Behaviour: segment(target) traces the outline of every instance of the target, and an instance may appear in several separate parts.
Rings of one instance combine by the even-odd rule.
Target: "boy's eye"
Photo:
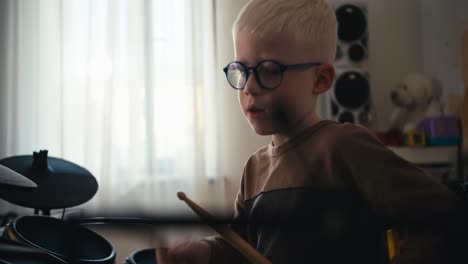
[[[264,63],[258,67],[258,70],[259,74],[272,75],[280,75],[280,68],[275,64],[270,62],[266,62]]]

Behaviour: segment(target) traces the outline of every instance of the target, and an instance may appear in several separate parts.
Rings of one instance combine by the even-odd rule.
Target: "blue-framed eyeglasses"
[[[284,72],[287,70],[302,69],[306,69],[312,67],[318,66],[322,63],[309,63],[286,65],[280,63],[274,60],[265,60],[260,62],[255,66],[249,67],[242,63],[237,61],[230,62],[223,70],[225,72],[228,83],[236,90],[243,89],[248,81],[250,75],[250,71],[252,71],[260,87],[271,90],[274,89],[280,85],[283,79]]]

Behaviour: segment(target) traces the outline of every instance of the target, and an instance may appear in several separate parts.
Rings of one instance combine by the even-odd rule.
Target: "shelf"
[[[458,146],[440,146],[435,147],[388,147],[398,155],[404,159],[412,163],[417,164],[448,164],[457,162],[458,150]]]

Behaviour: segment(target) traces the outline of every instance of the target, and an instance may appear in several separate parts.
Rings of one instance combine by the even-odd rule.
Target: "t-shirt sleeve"
[[[338,165],[349,175],[364,198],[387,227],[405,227],[408,231],[407,240],[399,256],[394,259],[394,263],[449,263],[446,258],[448,255],[445,249],[450,238],[449,234],[456,233],[457,218],[460,214],[460,203],[455,194],[445,186],[419,168],[396,155],[389,149],[375,136],[363,128],[351,126],[349,131],[337,139],[334,154]]]
[[[431,216],[453,212],[457,208],[456,197],[453,192],[416,166],[398,156],[388,148],[375,136],[363,128],[351,126],[350,131],[339,137],[336,142],[334,155],[344,168],[345,174],[349,174],[359,190],[375,211],[380,215],[388,219],[390,223],[396,224],[400,222],[405,223],[421,220]]]

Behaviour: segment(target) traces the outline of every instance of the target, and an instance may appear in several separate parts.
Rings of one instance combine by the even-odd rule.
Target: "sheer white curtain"
[[[176,191],[183,190],[203,203],[212,200],[222,202],[222,187],[217,179],[217,130],[214,46],[213,4],[211,0],[62,0],[17,0],[4,2],[6,13],[2,46],[5,59],[0,62],[3,77],[0,81],[0,158],[31,153],[46,148],[51,156],[62,158],[85,167],[97,178],[99,185],[98,193],[87,205],[100,208],[121,208],[125,206],[158,209],[173,209],[186,207],[176,197]]]

